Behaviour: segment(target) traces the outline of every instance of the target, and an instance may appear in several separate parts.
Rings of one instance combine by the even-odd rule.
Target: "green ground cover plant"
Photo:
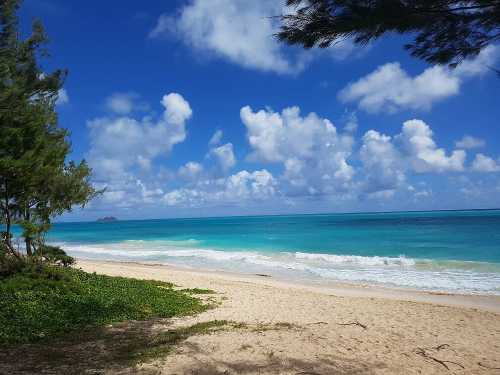
[[[37,262],[27,262],[23,265],[16,265],[16,272],[0,276],[0,345],[27,343],[31,343],[60,336],[80,328],[97,327],[118,322],[159,318],[168,318],[199,313],[207,309],[207,305],[188,293],[174,290],[173,284],[157,281],[147,281],[87,273],[73,268],[64,268]]]

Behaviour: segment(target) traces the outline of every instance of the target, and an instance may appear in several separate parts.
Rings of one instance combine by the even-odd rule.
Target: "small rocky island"
[[[98,217],[97,222],[114,222],[119,220],[115,217],[111,216],[107,216],[105,217],[99,218]]]

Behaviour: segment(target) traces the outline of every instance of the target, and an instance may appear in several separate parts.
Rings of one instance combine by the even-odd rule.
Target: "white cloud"
[[[478,172],[496,172],[500,171],[500,163],[489,157],[483,154],[479,153],[478,153],[473,161],[472,166],[472,170]]]
[[[233,146],[231,143],[227,143],[227,144],[217,147],[211,149],[209,155],[215,158],[218,162],[222,170],[226,171],[230,169],[236,165],[236,158],[233,151]]]
[[[466,154],[464,150],[455,150],[448,156],[445,150],[437,147],[433,139],[433,133],[430,127],[424,121],[415,119],[404,122],[403,126],[402,133],[395,138],[401,143],[403,151],[410,159],[413,168],[417,173],[432,172],[463,171]]]
[[[149,109],[149,106],[145,103],[140,101],[140,97],[137,93],[131,92],[118,92],[113,94],[106,99],[105,104],[106,108],[110,111],[120,115],[127,115],[134,111],[145,111]]]
[[[151,37],[158,37],[173,31],[179,35],[186,44],[198,50],[210,52],[243,66],[264,71],[272,71],[280,73],[290,73],[301,69],[301,64],[289,62],[279,44],[274,40],[273,35],[277,29],[277,21],[270,16],[282,14],[283,6],[281,2],[261,0],[250,1],[242,0],[194,0],[185,5],[177,16],[161,15],[157,24],[150,34]]]
[[[299,107],[288,107],[277,113],[268,108],[256,111],[247,106],[240,109],[241,120],[246,129],[250,150],[247,161],[259,163],[257,171],[244,170],[228,173],[237,164],[233,143],[220,144],[222,131],[214,133],[208,154],[203,163],[190,161],[173,171],[163,169],[158,161],[169,154],[174,146],[186,139],[186,123],[193,113],[188,102],[180,94],[168,94],[161,100],[165,112],[156,119],[150,115],[142,119],[136,119],[130,116],[97,118],[89,122],[91,148],[87,155],[99,188],[107,187],[106,193],[100,198],[99,207],[114,207],[126,209],[157,204],[179,207],[251,206],[255,202],[273,202],[277,204],[330,201],[359,203],[365,199],[370,200],[369,204],[382,205],[401,199],[414,203],[426,199],[436,200],[431,186],[423,185],[421,174],[438,174],[458,172],[500,172],[500,161],[478,153],[469,168],[465,168],[466,153],[463,146],[448,150],[439,146],[430,126],[421,120],[415,119],[404,122],[400,131],[393,135],[387,135],[373,129],[366,132],[360,140],[356,140],[352,129],[339,132],[332,122],[313,113],[301,115]],[[478,140],[465,137],[460,141],[469,146],[478,144]],[[212,168],[208,162],[215,164],[219,168]]]
[[[384,192],[382,196],[387,197],[405,182],[406,178],[405,172],[406,168],[405,164],[400,153],[394,145],[390,136],[384,135],[374,130],[369,130],[362,138],[363,143],[360,149],[360,159],[363,165],[363,177],[364,181],[362,187],[363,193],[374,194],[372,193]]]
[[[180,167],[178,173],[180,177],[185,179],[188,180],[193,180],[200,176],[200,175],[203,171],[203,166],[199,163],[191,161]]]
[[[458,148],[465,149],[483,148],[486,144],[485,140],[477,138],[467,135],[465,135],[462,139],[455,142],[456,147]]]
[[[124,200],[126,196],[126,192],[122,190],[119,190],[115,191],[105,191],[102,196],[103,201],[106,203],[117,203]]]
[[[369,130],[364,134],[359,152],[359,157],[362,163],[362,167],[357,174],[361,177],[360,194],[370,198],[383,199],[391,198],[397,191],[405,187],[410,191],[414,192],[414,197],[429,197],[430,194],[417,191],[412,186],[407,184],[407,174],[458,172],[465,171],[464,165],[466,154],[464,150],[455,150],[448,154],[444,149],[437,146],[433,138],[433,133],[429,125],[421,120],[410,120],[403,123],[402,132],[393,137],[382,134],[375,130]]]
[[[151,169],[153,160],[159,157],[166,157],[175,145],[184,141],[186,134],[186,121],[191,117],[192,112],[188,102],[179,94],[174,93],[164,96],[161,102],[164,108],[164,114],[154,122],[150,117],[139,120],[129,117],[97,118],[88,122],[90,133],[90,149],[86,157],[93,170],[96,180],[108,188],[109,195],[119,191],[127,191],[127,201],[136,200],[138,195],[150,197],[144,194],[145,182],[137,183],[137,175],[145,171],[152,177]],[[112,197],[118,197],[115,193]]]
[[[221,129],[217,130],[216,131],[212,136],[209,142],[209,145],[212,146],[219,145],[222,139],[223,135],[223,133]]]
[[[409,76],[401,67],[399,63],[388,63],[378,68],[373,72],[348,86],[339,92],[339,98],[343,103],[358,102],[359,108],[371,113],[384,112],[392,113],[404,109],[429,109],[433,103],[458,93],[460,85],[458,78],[447,73],[446,69],[438,66],[426,69],[421,75],[414,77]]]
[[[136,180],[136,186],[140,189],[140,193],[142,198],[142,202],[145,203],[154,203],[163,196],[164,192],[161,188],[151,189],[148,188],[145,183],[144,183],[140,180]]]
[[[225,59],[246,68],[279,73],[291,74],[300,72],[310,60],[317,56],[324,55],[319,51],[298,51],[281,44],[274,38],[274,34],[279,31],[279,20],[273,17],[294,12],[296,8],[287,8],[284,0],[273,1],[265,0],[192,0],[178,10],[178,14],[172,15],[164,14],[160,16],[155,27],[150,33],[150,37],[158,38],[170,35],[176,35],[187,45],[198,51],[206,52]],[[342,60],[354,54],[356,48],[351,41],[347,40],[331,47],[328,51],[333,59]]]
[[[500,53],[499,46],[489,45],[480,52],[480,53],[476,58],[463,61],[455,70],[454,73],[459,76],[463,78],[468,77],[479,75],[483,75],[491,71],[490,67],[498,58]]]
[[[264,169],[252,172],[244,170],[225,178],[201,180],[192,188],[182,188],[171,191],[165,194],[162,199],[165,204],[169,206],[182,206],[193,207],[222,204],[227,204],[242,205],[251,201],[257,201],[266,200],[271,198],[278,194],[277,183],[272,174]]]
[[[474,59],[463,62],[459,67],[453,70],[442,66],[435,66],[425,69],[420,75],[412,76],[402,69],[399,63],[388,63],[378,67],[375,71],[349,84],[338,93],[338,98],[345,103],[357,102],[359,108],[371,113],[386,112],[392,113],[406,109],[421,110],[429,110],[434,103],[459,93],[461,85],[465,79],[487,73],[491,64],[497,59],[498,48],[490,46],[485,49]]]
[[[58,97],[56,101],[56,105],[63,105],[69,103],[69,96],[66,89],[62,88],[58,91]]]
[[[253,150],[249,157],[250,160],[275,163],[281,163],[285,169],[283,177],[290,184],[290,188],[298,193],[305,192],[312,194],[325,194],[337,191],[346,190],[354,175],[354,169],[346,162],[352,152],[353,140],[352,136],[338,134],[334,125],[327,119],[321,119],[315,113],[311,113],[304,117],[300,116],[300,109],[296,107],[285,108],[280,114],[267,109],[255,112],[247,106],[241,109],[240,114],[243,122],[247,129],[248,140]]]
[[[165,109],[165,117],[168,122],[174,125],[184,127],[184,122],[189,119],[192,115],[192,110],[189,104],[180,94],[174,93],[170,93],[162,98],[161,102]]]
[[[349,133],[353,133],[357,131],[358,127],[358,120],[357,116],[355,112],[350,112],[346,117],[346,122],[343,130]]]

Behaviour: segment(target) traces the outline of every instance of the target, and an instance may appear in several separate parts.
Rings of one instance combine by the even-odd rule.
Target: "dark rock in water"
[[[118,220],[117,218],[110,216],[106,216],[108,217],[105,217],[97,219],[97,222],[113,222]]]

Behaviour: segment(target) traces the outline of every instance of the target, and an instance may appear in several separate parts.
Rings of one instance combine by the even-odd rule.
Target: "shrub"
[[[0,252],[0,279],[8,277],[14,274],[22,271],[26,265],[26,260],[23,258],[17,258],[9,254]]]
[[[65,251],[59,247],[56,246],[42,245],[34,252],[34,256],[38,257],[45,261],[58,265],[65,267],[67,267],[75,263],[75,259],[72,257],[67,255]]]

